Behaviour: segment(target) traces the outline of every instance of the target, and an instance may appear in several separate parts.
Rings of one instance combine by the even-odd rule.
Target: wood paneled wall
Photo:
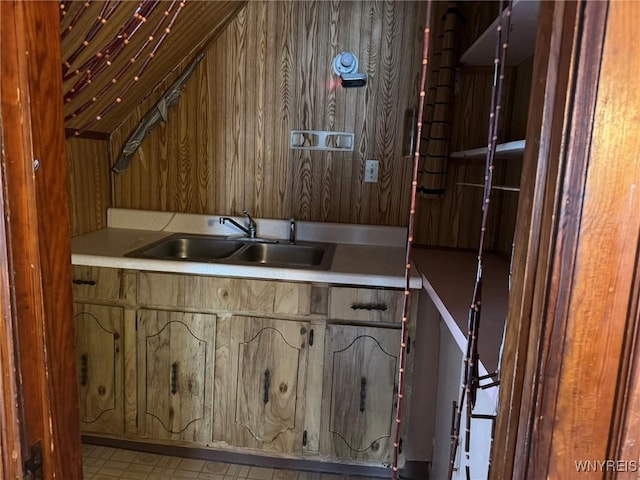
[[[477,248],[479,239],[482,201],[482,188],[457,185],[463,183],[484,184],[484,158],[478,159],[449,159],[445,194],[440,197],[423,196],[418,199],[416,237],[417,243],[432,246],[463,248]],[[493,71],[489,68],[479,67],[466,67],[461,69],[459,94],[455,97],[452,118],[451,152],[482,147],[486,145]],[[524,139],[525,133],[533,57],[518,66],[508,69],[505,85],[503,108],[499,130],[499,142]],[[486,243],[488,250],[510,257],[517,213],[518,193],[494,190],[492,194]],[[509,159],[495,159],[494,185],[519,186],[522,167],[522,158]]]
[[[184,90],[179,105],[169,111],[169,119],[147,137],[125,173],[114,178],[113,206],[120,207],[198,213],[237,214],[246,209],[259,217],[282,218],[293,216],[300,220],[405,225],[408,217],[411,158],[402,157],[403,120],[406,108],[417,105],[424,2],[333,1],[277,2],[249,2],[208,50]],[[354,152],[318,152],[289,149],[289,136],[292,129],[336,130],[356,133]],[[346,89],[339,86],[330,66],[335,55],[344,50],[353,51],[359,58],[361,71],[367,72],[367,87]],[[179,72],[174,72],[112,135],[113,156],[117,155],[127,136]],[[363,183],[365,159],[380,160],[380,183]]]
[[[71,235],[75,236],[101,229],[106,227],[106,209],[111,206],[111,195],[109,145],[108,141],[72,137],[66,140],[66,147],[69,166],[69,179]]]
[[[182,64],[113,132],[111,142],[72,138],[67,141],[71,169],[72,233],[77,235],[106,226],[106,210],[109,206],[194,213],[238,214],[245,208],[258,217],[299,219],[321,221],[402,225],[407,223],[411,158],[401,156],[405,108],[416,105],[424,5],[411,2],[277,2],[249,2],[208,50],[184,90],[178,105],[169,111],[169,122],[160,125],[146,138],[124,175],[114,175],[109,172],[109,146],[115,159],[131,130],[187,64]],[[483,161],[450,161],[445,196],[418,199],[416,242],[436,246],[477,248],[482,190],[455,185],[459,182],[483,183]],[[451,151],[482,146],[486,141],[491,69],[464,68],[455,106]],[[530,61],[510,71],[502,129],[505,141],[524,137],[531,68]],[[321,129],[354,132],[357,138],[354,153],[289,150],[289,134],[291,129]],[[518,193],[496,192],[493,199],[488,246],[497,253],[510,254]],[[331,72],[331,60],[341,50],[355,51],[369,80],[365,88],[342,89]],[[497,168],[495,184],[518,185],[522,162],[500,162]],[[380,183],[363,183],[364,160],[380,159]]]

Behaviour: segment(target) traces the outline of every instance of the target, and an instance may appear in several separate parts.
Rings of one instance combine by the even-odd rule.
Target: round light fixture
[[[340,53],[334,58],[333,63],[333,69],[334,73],[338,76],[355,73],[358,71],[358,59],[353,53],[346,51]]]

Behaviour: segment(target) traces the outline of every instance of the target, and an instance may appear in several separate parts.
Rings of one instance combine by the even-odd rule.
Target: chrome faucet
[[[228,222],[232,224],[237,228],[244,232],[247,237],[252,239],[256,238],[257,228],[256,223],[249,213],[244,209],[243,213],[247,218],[247,225],[245,226],[241,225],[233,219],[228,217],[219,217],[220,224],[224,224]]]

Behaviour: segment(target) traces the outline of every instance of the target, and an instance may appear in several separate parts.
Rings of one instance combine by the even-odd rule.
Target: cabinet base
[[[369,478],[389,478],[390,474],[389,468],[341,463],[311,459],[299,458],[294,459],[265,456],[248,453],[243,453],[212,449],[188,447],[142,442],[130,440],[103,437],[88,435],[82,435],[82,443],[130,450],[202,460],[270,468],[294,470],[332,474],[359,476]],[[401,478],[405,479],[418,478],[424,480],[425,477],[409,477],[402,474]]]

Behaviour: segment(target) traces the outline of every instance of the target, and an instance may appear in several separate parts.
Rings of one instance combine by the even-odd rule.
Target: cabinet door
[[[153,438],[205,443],[211,440],[215,331],[215,316],[206,314],[145,310],[139,310],[138,315],[138,334],[137,343],[138,365],[138,430],[140,436]]]
[[[322,454],[342,458],[387,462],[391,461],[395,418],[395,414],[400,338],[400,331],[395,329],[339,325],[329,325],[326,329],[323,398],[323,420],[320,449]]]
[[[235,316],[218,320],[216,352],[216,411],[220,413],[215,420],[214,439],[228,445],[281,452],[298,452],[302,450],[304,395],[306,384],[306,373],[309,327],[307,323],[272,319],[243,317]]]
[[[74,312],[76,335],[76,349],[79,385],[79,396],[81,429],[85,432],[104,433],[124,433],[123,400],[123,354],[122,350],[123,308],[75,303]]]

